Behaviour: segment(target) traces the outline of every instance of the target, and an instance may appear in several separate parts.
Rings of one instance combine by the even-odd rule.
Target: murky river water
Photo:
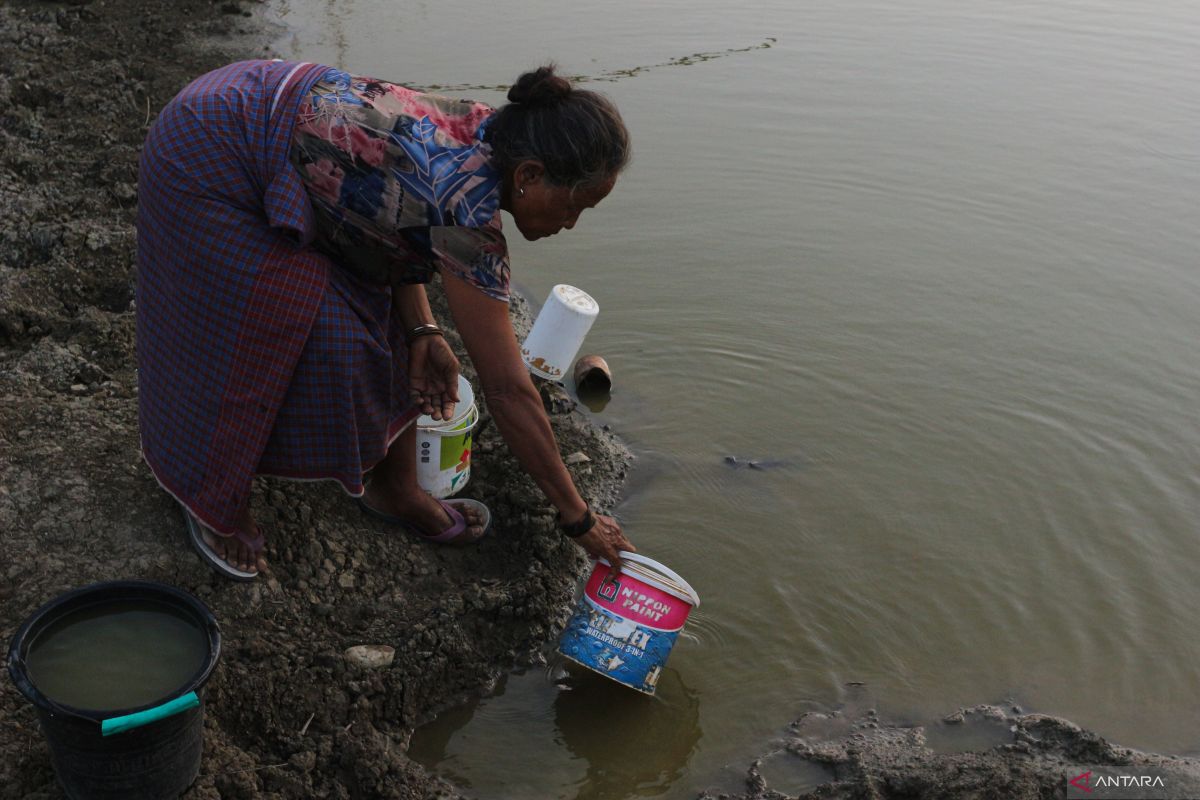
[[[615,98],[635,135],[636,159],[609,199],[567,234],[531,246],[514,235],[514,278],[540,301],[556,281],[579,285],[597,297],[602,310],[586,346],[614,366],[618,391],[600,413],[641,455],[622,517],[640,549],[684,574],[704,597],[654,701],[579,678],[561,684],[539,671],[508,678],[497,696],[445,716],[415,739],[413,754],[482,797],[690,797],[702,786],[733,784],[752,756],[802,710],[844,702],[856,681],[885,716],[924,721],[973,703],[1009,699],[1026,708],[1065,716],[1126,746],[1200,753],[1200,224],[1200,5],[1187,3],[926,1],[568,2],[396,4],[387,0],[276,0],[274,10],[293,32],[281,45],[289,54],[415,85],[496,85],[550,56],[571,73],[617,78],[590,84]],[[724,456],[783,462],[769,470],[733,469]],[[454,92],[498,104],[498,91]]]

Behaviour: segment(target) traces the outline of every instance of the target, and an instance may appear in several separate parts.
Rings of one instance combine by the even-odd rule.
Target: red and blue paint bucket
[[[660,563],[635,553],[621,552],[622,570],[615,575],[608,561],[601,559],[594,566],[576,610],[560,639],[558,651],[572,661],[646,694],[652,694],[676,640],[692,609],[700,604],[698,595],[683,578]]]

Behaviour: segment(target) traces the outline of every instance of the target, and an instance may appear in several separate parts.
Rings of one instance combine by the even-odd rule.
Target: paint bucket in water
[[[417,419],[417,472],[419,485],[433,496],[440,499],[452,496],[466,486],[469,480],[472,433],[480,418],[471,384],[460,373],[458,383],[459,402],[455,408],[455,414],[451,420],[435,420],[426,414]]]
[[[199,771],[203,742],[202,691],[220,656],[220,632],[214,616],[196,597],[170,586],[151,582],[123,581],[96,584],[63,594],[36,610],[14,635],[8,655],[8,672],[20,692],[35,705],[57,778],[69,798],[148,800],[178,797],[194,780]]]
[[[586,292],[570,285],[560,284],[554,286],[521,349],[523,359],[529,370],[540,377],[556,381],[561,379],[568,370],[586,335],[594,322],[599,310],[598,303]]]
[[[576,609],[561,637],[558,650],[565,657],[625,685],[652,695],[679,632],[684,626],[691,609],[700,605],[698,595],[681,577],[660,563],[640,555],[622,551],[622,571],[614,577],[610,564],[602,558],[595,564]]]

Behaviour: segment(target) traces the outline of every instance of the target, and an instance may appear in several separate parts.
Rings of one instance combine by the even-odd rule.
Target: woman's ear
[[[541,161],[532,159],[524,161],[517,165],[514,171],[516,178],[516,186],[522,189],[536,184],[540,182],[544,176],[545,172],[545,167]]]

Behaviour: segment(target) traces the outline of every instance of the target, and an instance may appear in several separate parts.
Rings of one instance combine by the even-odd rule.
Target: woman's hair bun
[[[568,79],[556,74],[556,67],[552,63],[521,75],[508,92],[509,103],[498,109],[488,125],[484,140],[490,145],[493,165],[509,180],[518,164],[528,160],[541,161],[549,184],[569,187],[598,186],[617,175],[628,162],[630,153],[628,132],[615,105],[603,95],[584,89],[574,89]]]
[[[556,66],[552,63],[521,75],[508,91],[507,98],[510,102],[523,104],[530,107],[541,107],[552,106],[567,98],[572,91],[572,87],[569,81],[555,73]]]

